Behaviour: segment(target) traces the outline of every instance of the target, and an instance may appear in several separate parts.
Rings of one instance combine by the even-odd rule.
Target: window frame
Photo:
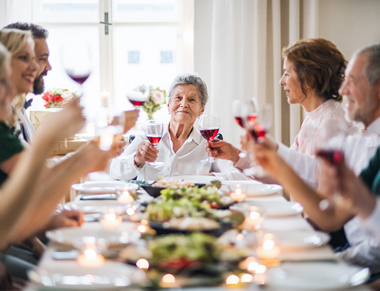
[[[38,21],[42,16],[42,0],[34,0],[32,3],[32,22],[41,26],[58,27],[76,27],[80,28],[85,26],[98,27],[99,39],[99,60],[100,78],[99,83],[100,91],[105,90],[110,92],[110,100],[112,105],[115,104],[114,95],[114,85],[113,80],[114,66],[113,51],[114,47],[113,42],[113,28],[116,27],[156,26],[180,26],[180,32],[178,36],[179,43],[179,47],[182,51],[182,59],[178,60],[182,72],[193,72],[194,64],[194,52],[193,37],[190,41],[185,39],[184,35],[187,33],[193,34],[194,28],[194,0],[179,0],[179,8],[182,15],[181,20],[169,22],[148,22],[144,21],[140,22],[113,22],[112,4],[113,0],[98,0],[98,22],[72,22],[68,23],[60,22],[50,22]],[[99,23],[104,20],[105,13],[108,13],[108,21],[113,24],[109,26],[109,33],[107,36],[104,31],[104,24]]]

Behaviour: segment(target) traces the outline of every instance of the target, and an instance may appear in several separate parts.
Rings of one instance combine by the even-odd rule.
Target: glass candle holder
[[[103,227],[107,228],[108,229],[115,229],[119,227],[121,225],[122,221],[122,216],[118,215],[114,209],[109,209],[107,212],[100,221]]]
[[[280,262],[278,258],[281,251],[277,241],[275,237],[272,233],[260,233],[259,231],[258,240],[258,246],[256,252],[257,256],[262,264],[268,267],[271,266],[275,266],[279,264]]]
[[[239,203],[245,200],[246,196],[247,185],[241,184],[230,185],[229,188],[231,193],[230,196],[233,200]]]

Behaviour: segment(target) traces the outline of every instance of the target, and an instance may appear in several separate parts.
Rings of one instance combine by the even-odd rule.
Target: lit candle
[[[237,202],[241,202],[245,199],[246,195],[242,192],[240,188],[239,188],[237,189],[236,190],[236,191],[231,193],[231,195],[230,195],[233,200]]]
[[[227,277],[226,282],[227,285],[235,285],[239,283],[240,282],[240,278],[238,276],[234,275],[231,275]]]
[[[118,228],[121,224],[122,222],[122,218],[121,216],[117,216],[114,211],[111,210],[109,213],[105,214],[103,219],[101,219],[101,223],[105,228],[112,229]]]
[[[130,193],[126,190],[124,191],[123,191],[121,195],[118,197],[118,201],[124,203],[131,203],[135,200],[134,199]]]
[[[166,288],[170,288],[174,286],[176,280],[174,276],[171,274],[167,274],[162,277],[161,286],[162,287]]]
[[[109,105],[109,101],[110,93],[105,91],[104,89],[100,94],[101,102],[101,106],[104,107],[108,107]]]
[[[136,262],[136,266],[141,269],[148,269],[149,267],[149,262],[145,259],[140,259]]]
[[[93,249],[95,248],[86,248],[83,254],[79,256],[77,260],[80,265],[86,267],[98,267],[103,265],[104,263],[104,258],[102,255],[95,253],[97,252]]]
[[[260,213],[256,210],[258,209],[253,208],[251,212],[249,213],[249,217],[246,217],[245,220],[245,226],[246,228],[255,229],[255,227],[261,225],[263,221],[263,218],[262,218]]]
[[[279,263],[278,259],[277,259],[280,253],[280,249],[279,247],[275,245],[272,234],[266,234],[264,237],[263,243],[258,247],[256,252],[258,257],[264,265],[271,266],[276,265]]]
[[[252,281],[253,277],[252,275],[248,274],[243,274],[241,278],[241,282],[244,283],[250,283]]]
[[[103,151],[108,151],[110,150],[113,143],[114,137],[114,130],[112,127],[108,126],[102,130],[100,135],[99,138],[99,148]]]

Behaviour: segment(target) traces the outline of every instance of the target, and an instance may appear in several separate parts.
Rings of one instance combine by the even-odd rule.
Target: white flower
[[[164,94],[162,92],[158,91],[155,91],[153,92],[151,97],[154,103],[156,104],[160,104],[164,103]]]
[[[71,99],[72,97],[72,93],[69,91],[64,91],[61,95],[62,98],[65,99]]]

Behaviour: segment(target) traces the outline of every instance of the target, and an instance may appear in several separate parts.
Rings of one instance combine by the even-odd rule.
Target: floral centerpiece
[[[142,105],[141,109],[145,112],[147,113],[149,119],[153,119],[153,114],[157,111],[162,108],[163,104],[166,104],[166,98],[167,94],[165,90],[161,89],[160,87],[156,87],[150,86],[150,95],[148,100]]]
[[[48,109],[49,108],[63,108],[61,107],[72,99],[80,98],[79,97],[79,95],[75,92],[70,91],[67,89],[55,88],[54,89],[46,91],[42,96],[42,98],[45,102],[44,107]]]

